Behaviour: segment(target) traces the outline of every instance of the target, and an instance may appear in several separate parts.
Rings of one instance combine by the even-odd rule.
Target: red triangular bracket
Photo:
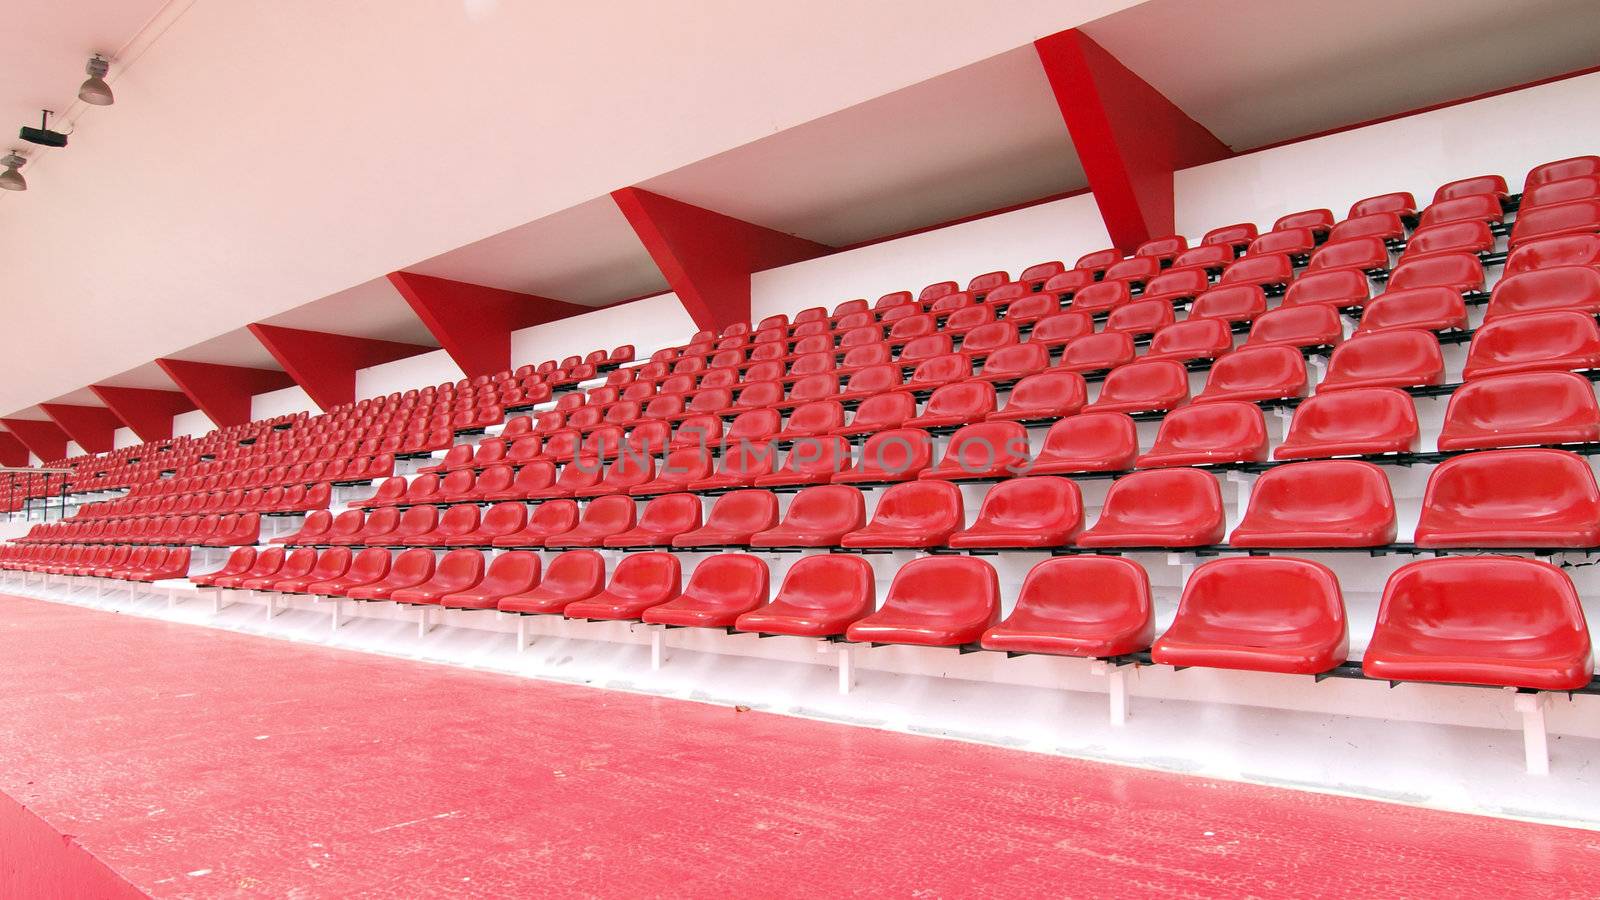
[[[123,425],[122,420],[109,408],[64,404],[47,403],[39,405],[41,409],[65,431],[72,440],[88,453],[104,453],[114,449],[114,431]]]
[[[100,400],[145,442],[163,441],[172,438],[174,416],[197,408],[196,403],[180,391],[98,385],[89,388]]]
[[[296,383],[324,410],[355,401],[355,375],[357,370],[433,351],[431,347],[338,334],[310,331],[263,324],[250,324],[248,328]]]
[[[30,451],[44,463],[65,458],[68,435],[53,421],[0,418],[0,422]]]
[[[219,428],[245,424],[252,420],[251,401],[254,395],[290,387],[295,382],[286,372],[165,358],[154,361],[193,403]]]
[[[589,307],[543,297],[412,273],[396,272],[387,277],[433,335],[467,376],[491,375],[511,369],[511,333],[517,330],[592,311]]]

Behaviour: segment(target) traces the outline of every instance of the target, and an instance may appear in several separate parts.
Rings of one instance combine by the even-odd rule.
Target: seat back
[[[1530,372],[1482,378],[1462,385],[1451,396],[1438,439],[1439,450],[1452,451],[1506,447],[1530,444],[1556,444],[1600,441],[1600,408],[1589,380],[1572,372]]]
[[[1350,460],[1330,460],[1296,463],[1272,468],[1262,475],[1253,488],[1245,516],[1229,540],[1234,546],[1268,547],[1378,546],[1393,543],[1397,530],[1395,506],[1388,481],[1382,469],[1369,463]]]
[[[1312,458],[1332,456],[1415,451],[1420,443],[1419,425],[1413,401],[1405,392],[1391,388],[1363,388],[1315,394],[1296,408],[1286,439],[1274,452],[1278,459]]]
[[[620,560],[613,571],[607,587],[607,592],[618,597],[633,600],[653,599],[659,602],[665,602],[677,596],[682,590],[681,566],[676,555],[664,552],[647,552],[627,555]]]

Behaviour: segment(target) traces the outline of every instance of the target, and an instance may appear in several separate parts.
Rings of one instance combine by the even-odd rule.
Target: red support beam
[[[613,191],[612,197],[699,328],[717,331],[731,324],[750,320],[750,275],[754,272],[825,255],[833,248],[633,187]]]
[[[30,451],[42,462],[47,462],[66,458],[66,447],[69,437],[55,422],[44,420],[27,420],[11,418],[0,418],[0,422]]]
[[[69,437],[88,453],[104,453],[114,449],[114,431],[125,423],[109,408],[66,404],[44,403],[39,407],[66,432]]]
[[[252,420],[251,400],[254,395],[293,386],[294,381],[286,372],[164,358],[154,361],[193,403],[218,427],[241,425]]]
[[[1232,150],[1081,31],[1073,29],[1036,40],[1035,47],[1114,245],[1128,252],[1149,239],[1174,233],[1173,173],[1177,170],[1229,157]]]
[[[163,441],[172,438],[174,416],[197,408],[196,403],[182,392],[155,389],[94,385],[89,388],[98,398],[145,442]]]
[[[4,431],[0,431],[0,466],[17,468],[29,466],[29,450],[15,435]]]
[[[412,273],[396,272],[387,276],[419,318],[467,376],[490,375],[511,369],[511,333],[517,330],[592,311],[589,307],[543,297]]]
[[[250,324],[248,328],[296,383],[324,410],[355,401],[355,375],[357,370],[432,351],[431,347],[330,333],[318,332],[261,324]]]

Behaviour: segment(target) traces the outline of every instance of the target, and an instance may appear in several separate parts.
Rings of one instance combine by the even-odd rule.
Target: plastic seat
[[[1462,294],[1446,287],[1427,287],[1384,292],[1366,306],[1356,332],[1357,335],[1404,329],[1418,329],[1428,331],[1440,331],[1466,328],[1467,314]]]
[[[900,428],[904,422],[916,414],[916,400],[909,391],[890,391],[863,399],[855,411],[849,424],[838,429],[836,433],[843,435],[868,434]]]
[[[833,433],[844,427],[844,410],[842,404],[834,400],[824,400],[806,403],[798,406],[791,412],[783,429],[774,435],[775,440],[782,441],[817,437]]]
[[[349,589],[374,584],[385,578],[389,572],[391,560],[390,551],[374,547],[362,550],[354,556],[349,567],[342,575],[322,581],[310,582],[305,586],[303,593],[332,597],[343,596]]]
[[[298,548],[288,553],[282,566],[276,571],[267,575],[253,578],[244,578],[235,585],[236,589],[258,591],[272,590],[279,580],[288,581],[305,578],[314,570],[318,554],[316,550],[309,548]]]
[[[1484,319],[1491,320],[1505,316],[1553,310],[1574,310],[1593,316],[1600,312],[1600,269],[1586,265],[1552,267],[1504,277],[1495,285]]]
[[[396,603],[438,605],[444,596],[472,588],[484,578],[484,556],[478,550],[456,549],[448,552],[439,560],[430,579],[413,587],[396,590],[389,596]]]
[[[1066,546],[1082,530],[1084,522],[1081,493],[1077,485],[1069,479],[1049,476],[1036,476],[1011,479],[997,483],[985,495],[974,524],[950,536],[949,546],[956,548],[1010,548]]]
[[[533,547],[542,546],[546,539],[552,535],[568,531],[577,526],[579,518],[578,504],[573,500],[559,499],[542,503],[530,512],[526,526],[517,532],[495,539],[493,543],[494,547]]]
[[[879,500],[870,522],[863,528],[846,534],[841,541],[841,546],[852,548],[924,548],[944,545],[952,534],[964,525],[964,513],[960,488],[950,482],[932,480],[897,484],[885,491]]]
[[[932,390],[955,381],[969,379],[973,371],[971,359],[963,353],[949,353],[925,359],[919,363],[906,383],[907,388],[916,391]]]
[[[1006,305],[1005,320],[1019,326],[1034,323],[1047,316],[1061,312],[1060,301],[1052,294],[1036,293],[1011,301]],[[991,296],[991,302],[997,302]]]
[[[1078,290],[1073,296],[1068,307],[1069,311],[1091,314],[1104,314],[1131,302],[1131,295],[1128,281],[1101,281]]]
[[[775,446],[769,442],[754,443],[743,440],[729,440],[725,445],[715,473],[705,478],[689,482],[688,489],[698,491],[728,489],[752,486],[757,478],[773,473],[776,454]]]
[[[307,514],[300,529],[294,533],[273,539],[270,543],[292,545],[311,545],[328,542],[328,537],[334,521],[332,514],[327,510],[315,510]],[[365,517],[360,508],[344,511],[341,515],[353,514],[353,521],[358,525],[364,521]]]
[[[1027,472],[1035,475],[1125,471],[1133,468],[1138,451],[1137,426],[1131,417],[1122,413],[1085,413],[1064,419],[1054,424],[1047,432],[1041,448],[1028,467]]]
[[[447,546],[492,546],[497,539],[519,533],[527,526],[527,507],[519,502],[509,501],[494,504],[483,510],[478,526],[470,531],[449,536],[443,543]]]
[[[1235,284],[1213,288],[1198,296],[1189,312],[1189,321],[1200,319],[1219,319],[1229,323],[1252,321],[1266,312],[1266,297],[1261,287],[1253,284]]]
[[[1080,338],[1094,333],[1094,324],[1090,315],[1082,312],[1059,312],[1042,317],[1036,321],[1028,337],[1029,343],[1037,343],[1050,348],[1060,347]]]
[[[1530,241],[1548,237],[1572,234],[1588,234],[1600,232],[1600,199],[1585,199],[1521,210],[1512,228],[1509,243],[1510,248],[1514,249]]]
[[[988,382],[1013,382],[1045,371],[1050,363],[1048,351],[1041,345],[1036,343],[1023,343],[1001,347],[989,353],[975,379]]]
[[[1600,442],[1600,409],[1592,385],[1582,376],[1568,372],[1531,372],[1483,378],[1464,384],[1451,395],[1436,446],[1444,452],[1535,445]]]
[[[251,545],[234,549],[222,567],[209,573],[191,576],[190,581],[197,586],[204,587],[213,586],[215,581],[220,578],[244,577],[256,563],[257,549]],[[117,549],[126,550],[125,546]]]
[[[1112,283],[1121,282],[1131,284],[1144,284],[1161,271],[1160,261],[1154,258],[1135,256],[1121,260],[1105,268],[1102,283]]]
[[[1373,633],[1361,665],[1366,676],[1388,680],[1474,684],[1557,691],[1581,689],[1589,684],[1594,670],[1590,637],[1579,597],[1568,574],[1543,561],[1493,556],[1423,560],[1396,569],[1385,585]]]
[[[556,555],[548,564],[542,580],[531,589],[501,598],[496,606],[500,611],[523,614],[559,614],[570,604],[596,595],[604,588],[605,572],[604,559],[599,552],[592,550],[573,550]]]
[[[685,627],[731,628],[740,616],[756,609],[767,602],[770,589],[770,575],[766,563],[756,556],[726,553],[706,558],[698,564],[681,592],[676,598],[644,610],[640,617],[644,622]]]
[[[1427,257],[1402,263],[1393,269],[1388,280],[1386,290],[1390,291],[1421,287],[1442,286],[1462,293],[1484,290],[1484,274],[1481,262],[1474,253],[1455,253]]]
[[[412,548],[400,552],[392,561],[387,575],[375,582],[351,587],[344,592],[344,596],[357,600],[388,600],[397,591],[422,585],[432,578],[435,568],[435,558],[432,551],[424,548]]]
[[[444,594],[437,600],[441,606],[460,609],[496,609],[501,599],[530,590],[540,582],[541,562],[537,553],[526,551],[511,551],[497,555],[489,564],[484,576],[474,585]]]
[[[1194,405],[1176,410],[1164,417],[1150,451],[1139,456],[1134,463],[1139,468],[1153,468],[1265,461],[1267,456],[1268,441],[1263,413],[1256,405],[1246,402],[1225,401]]]
[[[1347,269],[1305,274],[1288,287],[1281,308],[1320,304],[1328,304],[1340,309],[1359,308],[1365,305],[1371,295],[1371,285],[1365,273]]]
[[[1078,544],[1085,547],[1157,547],[1168,548],[1206,546],[1219,544],[1223,538],[1224,521],[1221,497],[1216,478],[1208,472],[1185,467],[1134,472],[1115,481],[1107,492],[1100,516],[1094,526],[1078,536]]]
[[[1202,245],[1219,245],[1231,247],[1237,251],[1242,249],[1259,234],[1257,227],[1251,223],[1240,223],[1211,229],[1202,237]]]
[[[751,537],[749,544],[753,547],[824,547],[837,546],[845,534],[863,528],[866,523],[864,499],[859,489],[846,485],[821,485],[803,489],[794,496],[780,523]]]
[[[1298,674],[1320,674],[1345,663],[1348,650],[1348,632],[1342,596],[1336,575],[1324,565],[1306,560],[1278,557],[1219,559],[1197,567],[1185,585],[1173,623],[1152,645],[1153,662],[1182,667],[1194,666]]]
[[[937,388],[930,397],[921,414],[905,421],[905,427],[934,428],[965,424],[980,420],[995,409],[995,390],[992,385],[978,380],[951,384]]]
[[[1528,172],[1524,184],[1524,193],[1535,190],[1542,186],[1575,178],[1592,177],[1600,174],[1600,156],[1592,155],[1583,155],[1544,163],[1534,167]]]
[[[567,604],[561,612],[566,618],[600,620],[636,620],[645,610],[677,598],[682,588],[681,566],[677,556],[663,552],[647,552],[628,555],[618,562],[605,589],[589,597]]]
[[[1055,371],[1047,371],[1020,379],[1011,389],[1004,407],[987,415],[985,420],[1040,421],[1075,415],[1083,408],[1087,397],[1087,385],[1082,376],[1074,373]]]
[[[1154,617],[1148,576],[1140,565],[1124,558],[1111,556],[1087,556],[1047,559],[1032,568],[1023,581],[1014,610],[1004,621],[988,629],[980,639],[985,650],[1100,658],[1116,657],[1148,649],[1154,637]]]
[[[550,548],[589,547],[601,546],[605,539],[633,528],[635,524],[635,501],[630,497],[618,495],[609,495],[592,500],[583,510],[577,525],[567,531],[550,535],[545,538],[545,546]]]
[[[1480,194],[1476,194],[1434,202],[1422,211],[1419,221],[1419,230],[1425,230],[1443,225],[1463,222],[1492,223],[1498,224],[1504,219],[1503,197]]]
[[[1377,237],[1358,237],[1325,244],[1314,253],[1306,270],[1307,273],[1347,268],[1370,272],[1387,269],[1389,262],[1389,253],[1383,240]]]
[[[1203,359],[1215,359],[1233,350],[1233,335],[1226,321],[1218,318],[1196,318],[1192,317],[1187,320],[1166,326],[1154,334],[1143,360],[1171,360],[1181,362]]]
[[[648,502],[634,527],[605,538],[602,543],[606,547],[616,548],[662,546],[670,546],[674,538],[700,527],[702,523],[702,505],[699,497],[685,492],[656,496]]]
[[[646,496],[685,491],[692,484],[710,477],[712,473],[712,458],[708,448],[700,445],[692,445],[668,451],[657,471],[654,479],[629,490],[631,496]]]
[[[1474,333],[1464,369],[1464,379],[1470,381],[1490,376],[1533,371],[1590,370],[1600,367],[1600,327],[1592,316],[1564,310],[1505,317],[1488,322]]]
[[[894,429],[875,433],[865,443],[854,466],[833,476],[832,482],[836,484],[861,484],[898,482],[914,480],[931,464],[932,440],[926,432],[916,429]]]
[[[470,541],[470,535],[479,528],[481,521],[479,508],[473,505],[456,505],[448,508],[440,515],[434,528],[426,532],[406,536],[401,543],[410,546],[446,546],[456,541]]]
[[[1401,261],[1406,262],[1426,257],[1450,253],[1463,253],[1481,254],[1493,251],[1495,244],[1495,238],[1486,221],[1456,221],[1435,225],[1419,230],[1408,239]]]
[[[1409,192],[1392,192],[1371,197],[1358,201],[1350,207],[1349,219],[1378,213],[1392,213],[1404,219],[1415,218],[1417,205],[1414,195]]]
[[[1343,341],[1343,327],[1337,308],[1331,304],[1314,303],[1296,307],[1284,306],[1268,312],[1255,321],[1245,342],[1244,347],[1283,346],[1297,348],[1336,346]]]
[[[1156,299],[1154,300],[1140,300],[1120,307],[1112,311],[1105,324],[1106,331],[1119,331],[1134,335],[1145,335],[1152,334],[1175,321],[1172,305],[1168,300]]]
[[[1600,234],[1573,234],[1543,238],[1526,242],[1510,252],[1502,269],[1502,280],[1523,273],[1558,266],[1600,266]]]
[[[1187,370],[1182,364],[1169,360],[1138,361],[1115,369],[1106,376],[1097,399],[1086,407],[1086,412],[1121,412],[1134,413],[1170,410],[1189,402],[1189,380]]]
[[[872,612],[875,605],[875,580],[871,565],[860,556],[840,554],[804,556],[791,566],[772,602],[739,616],[734,623],[739,631],[809,637],[825,637],[843,634],[850,624]]]
[[[1108,371],[1133,363],[1135,356],[1134,342],[1131,335],[1120,332],[1102,332],[1083,336],[1071,341],[1063,347],[1060,359],[1055,367],[1057,371],[1079,373]]]
[[[1413,543],[1421,547],[1593,547],[1600,543],[1600,492],[1586,459],[1568,451],[1549,449],[1506,449],[1471,453],[1446,460],[1435,469],[1428,480]]]
[[[849,625],[845,634],[850,641],[935,646],[957,646],[977,643],[985,632],[999,622],[1000,603],[997,574],[988,563],[975,557],[939,556],[915,559],[897,570],[881,609]]]
[[[1300,462],[1274,468],[1264,473],[1254,486],[1242,521],[1229,538],[1232,546],[1288,548],[1384,546],[1394,542],[1397,528],[1395,506],[1385,472],[1371,463],[1349,460]]]
[[[1437,338],[1429,332],[1409,329],[1366,334],[1353,337],[1334,351],[1326,375],[1316,388],[1318,392],[1377,387],[1415,387],[1441,384],[1444,380],[1444,361]]]
[[[1162,301],[1170,304],[1174,302],[1192,299],[1205,291],[1209,288],[1209,279],[1203,267],[1171,269],[1151,279],[1140,295],[1141,301]]]
[[[1263,256],[1247,256],[1239,259],[1226,268],[1218,281],[1218,285],[1247,284],[1256,285],[1264,288],[1286,285],[1293,280],[1293,267],[1289,256],[1285,254],[1274,254]]]
[[[1315,394],[1296,408],[1286,439],[1274,450],[1274,458],[1284,460],[1416,452],[1420,444],[1420,430],[1413,400],[1405,392],[1391,388],[1364,388]]]
[[[765,490],[753,489],[730,492],[717,498],[703,524],[699,528],[677,535],[672,541],[672,547],[686,548],[748,545],[755,534],[775,527],[778,523],[778,502],[775,494]]]
[[[952,437],[939,463],[917,475],[921,479],[938,479],[955,480],[1005,477],[1028,468],[1029,446],[1026,431],[1020,423],[1005,421],[994,421],[963,426]]]
[[[1330,209],[1323,208],[1309,210],[1288,214],[1279,218],[1274,224],[1272,231],[1282,231],[1297,228],[1308,228],[1320,239],[1325,237],[1334,225],[1334,218]]]
[[[1307,372],[1302,354],[1296,349],[1280,346],[1243,348],[1220,358],[1213,364],[1203,390],[1195,399],[1196,403],[1237,400],[1248,401],[1264,401],[1305,396],[1309,389]]]
[[[407,491],[408,481],[404,476],[388,478],[381,482],[374,495],[353,504],[368,507],[392,505],[401,501]]]
[[[834,475],[850,467],[851,459],[850,445],[843,436],[832,435],[801,438],[794,441],[787,454],[784,464],[771,474],[757,477],[753,483],[758,487],[785,487],[828,483]]]

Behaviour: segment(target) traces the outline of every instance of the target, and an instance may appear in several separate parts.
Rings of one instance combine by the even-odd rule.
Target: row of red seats
[[[19,544],[136,544],[230,546],[253,545],[260,541],[260,512],[171,515],[81,522],[72,519],[34,526],[27,536],[14,540]]]
[[[378,456],[332,457],[306,464],[241,467],[226,475],[194,475],[178,476],[134,490],[115,500],[86,504],[80,509],[79,518],[88,518],[180,512],[208,511],[192,504],[199,503],[206,494],[241,492],[254,489],[286,488],[336,482],[366,482],[391,476],[394,471],[394,457],[390,453]]]

